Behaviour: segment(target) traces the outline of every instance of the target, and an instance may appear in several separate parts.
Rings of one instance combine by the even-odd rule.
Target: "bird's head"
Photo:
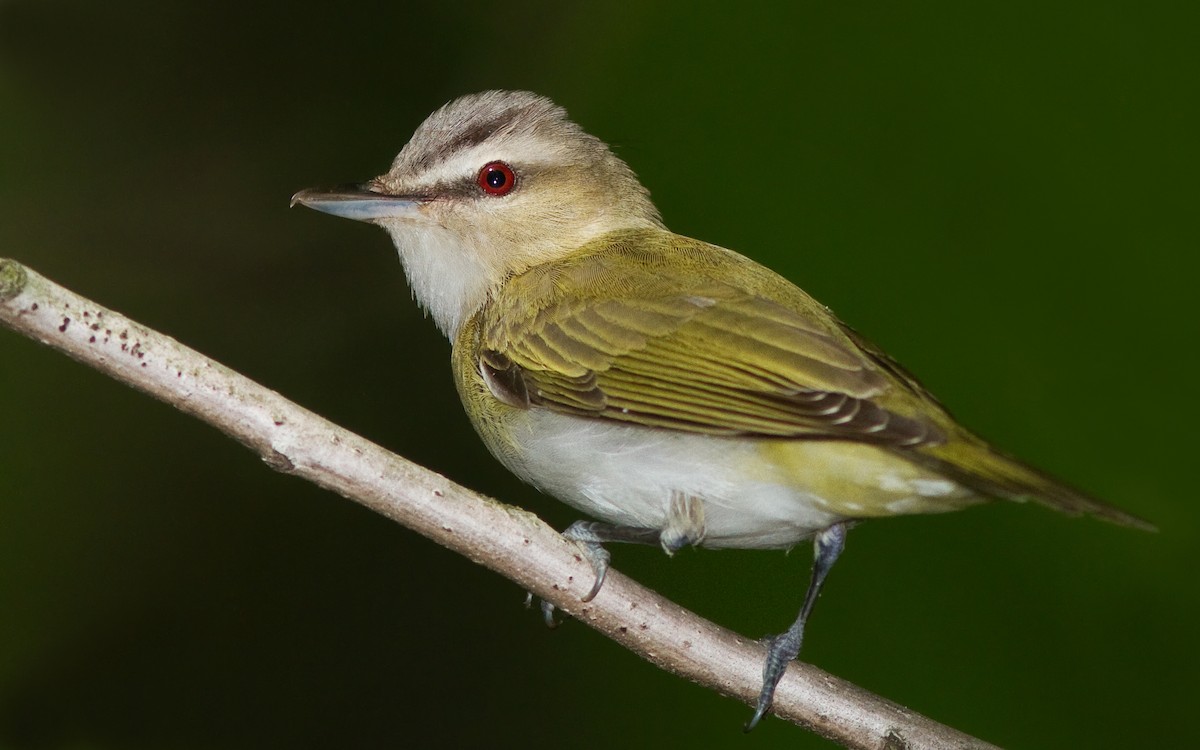
[[[378,224],[389,232],[398,249],[414,295],[443,331],[452,336],[462,321],[485,301],[488,293],[512,274],[563,257],[590,240],[617,229],[662,227],[660,216],[631,169],[602,142],[568,119],[565,111],[546,98],[527,92],[489,91],[456,99],[433,113],[418,128],[385,174],[365,183],[328,190],[303,190],[292,201],[334,215]]]

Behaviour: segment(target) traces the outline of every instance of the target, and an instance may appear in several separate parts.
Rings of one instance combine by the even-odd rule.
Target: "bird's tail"
[[[926,446],[908,455],[911,459],[989,497],[1019,501],[1033,500],[1053,509],[1072,515],[1086,514],[1118,524],[1150,531],[1158,530],[1153,524],[1090,496],[993,448],[975,436],[963,436],[935,446]]]

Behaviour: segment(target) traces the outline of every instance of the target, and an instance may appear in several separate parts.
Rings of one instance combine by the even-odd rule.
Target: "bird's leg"
[[[578,543],[595,574],[594,585],[581,601],[587,602],[593,600],[603,586],[611,558],[610,553],[603,547],[603,543],[618,542],[660,545],[669,556],[686,546],[699,544],[705,536],[704,507],[701,500],[681,492],[672,492],[663,529],[616,525],[593,521],[576,521],[562,533],[565,538]],[[558,625],[553,617],[554,605],[542,600],[541,609],[546,625],[552,628]],[[527,607],[531,600],[531,595],[527,600]]]
[[[608,542],[624,542],[646,544],[659,544],[662,532],[657,529],[614,525],[601,522],[580,520],[575,522],[562,533],[563,538],[579,543],[585,560],[591,565],[595,575],[594,585],[580,601],[589,602],[598,594],[605,580],[611,558],[610,554],[602,545]],[[539,605],[547,628],[557,627],[557,622],[554,618],[555,605],[543,599]],[[532,594],[528,594],[526,601],[526,607],[531,603]]]
[[[763,671],[763,683],[754,714],[744,728],[747,732],[753,729],[771,707],[776,687],[789,665],[798,655],[802,644],[805,624],[828,573],[844,548],[847,526],[843,521],[819,532],[814,538],[814,559],[812,575],[799,616],[787,631],[767,639],[768,651]]]
[[[684,547],[699,545],[703,540],[706,533],[704,503],[700,499],[682,492],[672,492],[664,527],[661,531],[658,540],[664,551],[670,556]]]
[[[585,558],[591,565],[595,574],[595,580],[592,588],[581,600],[585,602],[591,601],[599,592],[605,579],[611,558],[610,554],[602,545],[609,542],[621,542],[645,544],[659,544],[662,532],[658,529],[615,525],[592,521],[576,521],[563,532],[564,537],[580,544]]]

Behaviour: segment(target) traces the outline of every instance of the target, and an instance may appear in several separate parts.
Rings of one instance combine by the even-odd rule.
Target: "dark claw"
[[[564,537],[578,543],[582,549],[583,555],[593,569],[595,577],[594,584],[587,594],[582,598],[582,602],[590,602],[598,595],[604,583],[611,558],[610,554],[601,544],[602,539],[592,528],[598,524],[580,521],[573,524],[562,533]]]
[[[599,545],[594,545],[594,549],[604,553],[602,557],[593,558],[589,556],[589,562],[591,562],[595,575],[594,584],[587,594],[582,598],[582,602],[590,602],[597,596],[601,589],[605,580],[608,567],[609,554]],[[589,548],[589,553],[593,550]]]
[[[763,670],[763,684],[756,705],[754,714],[744,727],[745,732],[751,732],[771,708],[776,687],[792,661],[798,656],[803,638],[803,622],[797,622],[786,632],[767,640],[768,651]]]

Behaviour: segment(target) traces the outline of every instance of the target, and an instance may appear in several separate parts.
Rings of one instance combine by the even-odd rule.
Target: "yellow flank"
[[[907,514],[948,512],[984,501],[983,496],[952,481],[937,473],[925,470],[896,454],[871,445],[842,442],[787,440],[764,440],[759,443],[760,463],[745,468],[759,477],[773,476],[778,481],[794,487],[802,487],[829,512],[849,518],[868,518]]]

